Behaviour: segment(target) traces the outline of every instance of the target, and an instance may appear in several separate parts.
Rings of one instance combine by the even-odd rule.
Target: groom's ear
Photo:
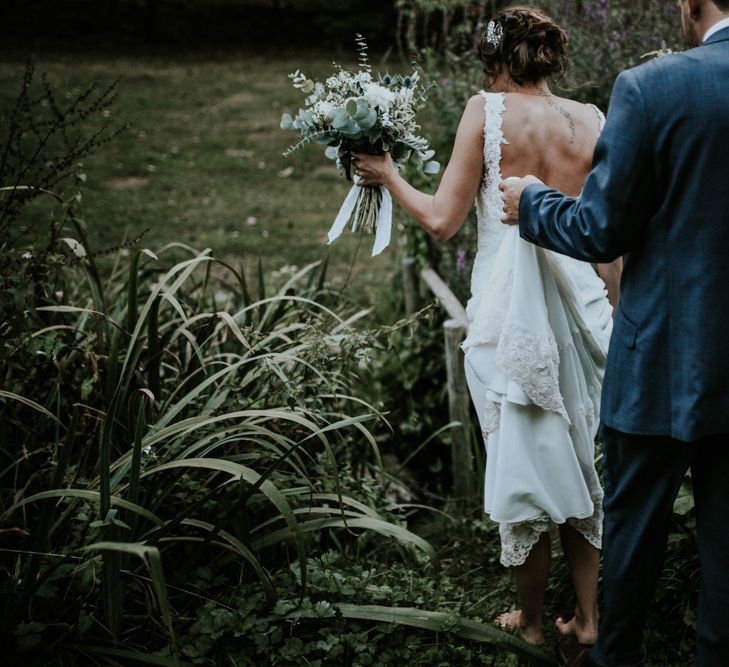
[[[688,0],[689,10],[690,15],[691,19],[695,21],[699,19],[701,15],[701,9],[703,0]]]

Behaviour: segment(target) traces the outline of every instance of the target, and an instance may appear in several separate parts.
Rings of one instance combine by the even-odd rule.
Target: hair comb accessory
[[[503,25],[491,19],[487,25],[486,32],[485,46],[484,50],[487,55],[493,55],[499,48],[502,42],[503,36]]]

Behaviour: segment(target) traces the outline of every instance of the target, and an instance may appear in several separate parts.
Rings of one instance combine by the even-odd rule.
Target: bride
[[[481,41],[480,54],[489,90],[469,99],[458,130],[450,161],[435,196],[414,189],[400,176],[390,156],[355,155],[359,185],[384,185],[415,220],[436,240],[445,241],[459,230],[475,197],[478,214],[478,248],[472,275],[472,297],[466,306],[471,328],[463,345],[468,383],[486,445],[485,510],[500,526],[502,564],[512,568],[520,608],[497,618],[500,625],[519,631],[525,642],[544,644],[543,622],[544,602],[551,552],[550,532],[556,527],[569,565],[576,598],[575,616],[556,619],[557,631],[589,646],[598,638],[597,582],[602,532],[602,491],[594,465],[594,439],[597,432],[601,384],[621,268],[620,262],[596,267],[544,250],[520,239],[516,228],[501,224],[503,209],[499,183],[502,178],[529,173],[562,192],[579,196],[604,119],[598,108],[558,97],[551,92],[547,81],[566,71],[566,34],[550,17],[533,8],[510,7],[495,15]]]

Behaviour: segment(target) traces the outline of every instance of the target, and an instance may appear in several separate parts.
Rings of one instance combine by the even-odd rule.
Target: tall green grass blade
[[[108,542],[98,542],[83,548],[82,551],[98,551],[132,555],[138,557],[148,569],[161,616],[167,629],[172,646],[176,649],[177,643],[168,599],[166,583],[159,550],[155,547],[134,543]]]
[[[115,394],[108,412],[103,422],[102,429],[99,440],[99,466],[100,514],[103,519],[106,516],[110,508],[111,486],[111,460],[112,436],[114,428],[114,422],[118,401],[118,394]]]
[[[195,337],[186,327],[179,327],[176,331],[180,333],[188,342],[201,368],[205,371],[206,363],[202,350]],[[160,362],[161,360],[161,353],[160,355]]]
[[[305,266],[288,279],[284,285],[279,289],[278,294],[283,296],[291,289],[305,276],[308,278],[304,288],[304,292],[310,292],[310,287],[316,275],[315,269],[321,265],[321,260],[318,260]]]
[[[64,428],[65,428],[62,422],[48,410],[44,407],[32,400],[12,392],[0,390],[0,399],[6,399],[19,402],[37,411],[53,421],[56,424]]]
[[[300,518],[319,516],[323,518],[330,518],[334,515],[355,518],[362,518],[362,513],[355,511],[346,509],[342,506],[337,505],[335,506],[321,506],[323,507],[310,506],[300,507],[293,510],[296,515]],[[280,521],[281,517],[277,516],[260,523],[250,531],[252,535]]]
[[[80,333],[80,328],[74,326],[62,324],[54,325],[41,328],[31,333],[31,338],[35,338],[40,337],[52,332],[61,332],[65,331],[71,333]]]
[[[138,663],[144,664],[155,665],[162,667],[189,667],[192,663],[181,661],[176,658],[172,657],[157,656],[142,652],[109,646],[86,643],[81,643],[77,644],[69,644],[69,647],[79,650],[82,654],[86,654],[102,656],[109,656],[122,659],[121,661],[108,661],[112,665],[134,665]]]
[[[287,460],[304,444],[312,438],[318,438],[323,445],[332,463],[332,472],[334,479],[335,489],[340,500],[340,505],[342,495],[339,477],[337,461],[333,451],[325,435],[328,431],[336,431],[361,422],[372,419],[374,415],[359,415],[361,416],[347,418],[328,425],[322,428],[314,428],[312,433],[294,445],[286,452],[273,462],[269,466],[261,475],[261,479],[265,479],[274,472],[273,471],[279,467],[281,463]]]
[[[131,333],[135,329],[138,319],[138,273],[139,261],[141,253],[138,251],[133,254],[131,261],[128,274],[127,291],[127,314],[126,327],[127,331]]]
[[[198,292],[198,299],[193,312],[198,312],[201,310],[203,302],[207,293],[210,280],[212,266],[212,262],[210,262],[205,264],[205,271],[203,280]],[[214,303],[214,297],[212,294],[211,297]],[[217,259],[215,263],[221,263]]]
[[[187,244],[177,241],[173,241],[165,244],[162,248],[157,251],[158,256],[168,252],[168,251],[176,249],[180,249],[191,255],[196,256],[200,254],[199,249],[193,247]]]
[[[243,441],[254,443],[258,445],[258,452],[250,455],[257,459],[259,451],[267,451],[278,458],[290,447],[295,443],[288,438],[267,428],[249,422],[243,425],[238,425],[211,433],[187,447],[177,458],[183,459],[192,458],[203,458],[211,456],[215,450],[232,443],[239,443]],[[301,457],[301,452],[293,452],[292,460],[288,462],[294,474],[300,479],[307,477],[304,467],[304,463]],[[231,460],[238,460],[238,455],[229,455],[225,458]]]
[[[135,427],[131,466],[130,465],[129,486],[127,496],[130,502],[138,505],[139,491],[139,483],[141,467],[142,445],[142,441],[146,426],[146,398],[143,394],[140,399]]]
[[[443,612],[426,611],[415,608],[388,607],[377,605],[336,604],[345,619],[368,620],[406,625],[436,632],[452,632],[464,638],[494,645],[508,650],[544,665],[557,665],[556,660],[540,649],[530,645],[517,637],[492,625],[485,624]]]
[[[310,295],[310,285],[315,274],[314,269],[320,264],[319,260],[306,266],[298,271],[291,277],[287,281],[278,291],[278,296],[289,296],[294,294],[294,287],[302,278],[308,274],[309,279],[308,284],[304,291],[305,293]],[[281,318],[286,309],[290,304],[282,300],[274,310],[267,310],[264,320],[268,320],[269,313],[273,312],[270,319],[275,323]],[[262,330],[262,323],[258,328]]]
[[[102,573],[102,585],[101,590],[104,603],[104,609],[107,626],[115,640],[118,638],[121,626],[123,601],[123,588],[120,577],[122,563],[119,551],[105,551],[102,555],[103,566]],[[99,518],[105,521],[109,520],[111,516],[111,483],[112,437],[114,429],[114,425],[120,394],[116,391],[104,421],[99,439],[99,488],[100,510]],[[107,525],[103,530],[103,534],[108,540],[117,541],[119,531],[116,525]]]
[[[451,422],[441,427],[431,434],[405,458],[398,468],[398,472],[402,471],[409,462],[428,444],[443,433],[454,427],[459,422]]]
[[[246,359],[242,359],[237,362],[226,366],[196,385],[173,405],[166,406],[165,410],[160,418],[152,427],[153,435],[145,441],[145,445],[150,445],[159,440],[160,433],[190,404],[209,387],[213,385],[227,375],[231,375],[241,367],[246,364],[253,364],[265,354],[260,357],[254,357]],[[209,418],[205,415],[201,415],[198,419],[203,420]]]
[[[182,524],[201,528],[210,532],[214,531],[232,547],[241,556],[251,565],[258,576],[264,589],[265,594],[271,601],[275,599],[275,591],[271,580],[268,574],[259,561],[248,547],[230,533],[224,530],[216,530],[216,527],[211,523],[195,519],[183,519]]]
[[[107,370],[104,385],[104,403],[107,407],[107,412],[114,400],[114,397],[118,390],[120,382],[119,373],[120,356],[121,352],[120,347],[121,335],[119,331],[115,330],[112,334],[109,344],[109,358],[107,364]]]
[[[162,299],[166,300],[167,302],[171,304],[175,311],[179,314],[182,321],[187,323],[187,317],[184,310],[176,297],[171,293],[167,291],[163,291],[161,295]],[[206,265],[206,269],[209,269],[210,264],[209,263]]]
[[[204,469],[226,473],[236,479],[242,479],[252,486],[257,486],[283,516],[287,524],[289,535],[293,535],[295,541],[297,553],[302,573],[302,587],[305,588],[306,576],[306,556],[302,534],[297,520],[290,505],[283,494],[279,490],[270,480],[262,480],[261,475],[247,467],[233,462],[220,459],[186,459],[188,460],[171,461],[155,467],[143,473],[142,477],[146,477],[166,470],[191,468]]]
[[[231,315],[223,311],[221,311],[216,314],[222,320],[223,320],[235,337],[246,349],[251,350],[252,348],[250,344],[244,336],[240,328]]]
[[[239,296],[243,297],[244,293],[246,290],[246,285],[245,276],[243,270],[242,263],[240,269],[236,270],[232,265],[216,257],[215,262],[221,266],[222,266],[230,271],[236,279],[240,288]]]
[[[51,488],[59,488],[63,484],[68,466],[73,452],[79,425],[80,415],[79,408],[75,407],[72,414],[65,441],[57,454],[55,467],[51,481]]]
[[[149,312],[158,300],[160,294],[164,289],[173,295],[189,277],[194,270],[203,263],[213,261],[209,256],[209,248],[194,258],[178,263],[163,276],[148,297],[139,315],[138,321],[127,346],[127,353],[123,362],[121,374],[125,379],[125,383],[128,384],[129,378],[136,368],[136,363],[139,353],[139,344],[142,329],[148,317]],[[172,284],[168,286],[169,280],[173,280]]]
[[[244,266],[241,264],[239,273],[242,293],[242,301],[245,308],[249,307],[252,301],[248,287]]]
[[[366,317],[372,313],[373,308],[367,308],[359,311],[350,316],[332,329],[332,334],[335,334],[345,329],[351,329],[352,325],[358,321]]]
[[[249,310],[256,308],[261,308],[265,305],[285,301],[289,301],[293,303],[308,304],[315,310],[320,311],[333,319],[340,324],[344,321],[341,317],[325,306],[311,299],[294,295],[278,295],[260,300],[253,304],[237,312],[234,316],[235,319]],[[267,309],[256,327],[259,331],[263,329],[263,325],[267,320],[267,314],[271,310]]]
[[[51,498],[75,498],[89,501],[100,504],[101,502],[101,494],[97,491],[81,489],[56,489],[44,491],[34,494],[17,502],[9,508],[2,516],[5,517],[10,515],[19,509],[28,504]],[[109,502],[112,507],[119,507],[134,513],[158,526],[164,525],[164,522],[153,513],[147,509],[121,498],[114,496],[110,496]]]
[[[187,418],[158,429],[152,429],[143,442],[145,446],[152,446],[162,443],[166,440],[182,435],[189,435],[194,431],[208,426],[212,426],[227,421],[240,422],[240,427],[244,429],[246,420],[250,419],[263,421],[272,420],[281,420],[293,423],[303,427],[312,433],[310,437],[318,435],[320,430],[314,422],[294,412],[284,410],[268,409],[270,410],[244,410],[212,416],[203,415]],[[161,422],[168,422],[167,415]]]
[[[373,434],[362,423],[355,423],[354,426],[363,436],[370,446],[374,455],[376,464],[380,471],[380,478],[381,484],[384,489],[386,470],[384,463],[378,444]]]
[[[147,324],[147,340],[148,356],[146,369],[147,371],[147,379],[150,389],[155,396],[161,395],[161,382],[160,373],[162,350],[161,350],[159,334],[159,324],[158,320],[159,316],[160,298],[158,295],[152,302],[148,311]]]
[[[321,293],[324,289],[329,261],[329,254],[324,259],[320,267],[318,284],[317,285],[317,293]]]
[[[55,305],[53,306],[41,306],[36,308],[37,311],[42,312],[47,312],[67,314],[80,314],[95,315],[107,320],[111,320],[110,319],[107,313],[91,308],[66,305]]]
[[[264,306],[266,298],[266,288],[261,257],[259,255],[257,263],[258,298],[255,304],[251,304],[254,309],[252,315],[256,316],[257,320],[256,329],[260,331],[266,314],[268,311]]]
[[[117,640],[120,634],[124,609],[125,586],[121,574],[124,563],[122,557],[125,553],[115,549],[102,551],[101,592],[107,628],[108,628],[113,639]],[[102,533],[110,543],[119,543],[119,537],[120,531],[117,525],[111,524],[102,529]],[[108,521],[114,517],[116,510],[112,510],[104,517]]]
[[[70,217],[86,253],[81,265],[84,270],[92,297],[96,310],[104,313],[108,312],[102,281],[98,269],[95,259],[95,255],[88,239],[85,223],[71,212]],[[106,340],[109,340],[110,330],[106,322],[101,326]]]
[[[438,557],[433,547],[424,539],[404,528],[392,523],[370,517],[345,519],[338,518],[329,518],[315,519],[299,524],[299,529],[302,533],[318,531],[328,528],[343,528],[354,529],[359,528],[373,531],[385,536],[393,538],[400,543],[413,545],[428,555],[434,565],[438,566]],[[290,531],[286,529],[280,529],[266,534],[252,542],[251,546],[254,550],[266,548],[290,538]]]
[[[56,512],[54,503],[45,502],[38,524],[34,531],[34,536],[32,552],[27,568],[22,578],[22,588],[18,604],[15,613],[24,613],[27,605],[31,598],[42,582],[38,578],[43,557],[42,553],[49,550],[51,529]],[[74,409],[64,444],[60,448],[60,452],[57,456],[57,461],[51,483],[55,487],[60,486],[64,479],[74,446],[78,430],[79,418],[79,409]]]
[[[266,295],[265,280],[263,270],[262,260],[259,255],[257,265],[258,289],[258,302],[262,302],[266,299]]]
[[[335,494],[325,493],[316,493],[310,495],[312,500],[330,501],[334,502],[335,501],[344,505],[353,507],[361,513],[375,519],[382,520],[382,518],[376,511],[359,501],[347,496],[339,496]]]

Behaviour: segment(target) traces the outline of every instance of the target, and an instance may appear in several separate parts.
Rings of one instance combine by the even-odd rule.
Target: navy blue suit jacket
[[[729,433],[729,29],[723,29],[709,38],[703,45],[682,53],[665,56],[620,74],[613,88],[607,122],[596,147],[592,171],[587,177],[581,197],[576,200],[539,184],[524,189],[519,208],[521,237],[538,245],[585,261],[606,262],[625,255],[620,302],[615,318],[603,388],[602,421],[609,426],[625,433],[669,436],[690,442],[712,433]]]

